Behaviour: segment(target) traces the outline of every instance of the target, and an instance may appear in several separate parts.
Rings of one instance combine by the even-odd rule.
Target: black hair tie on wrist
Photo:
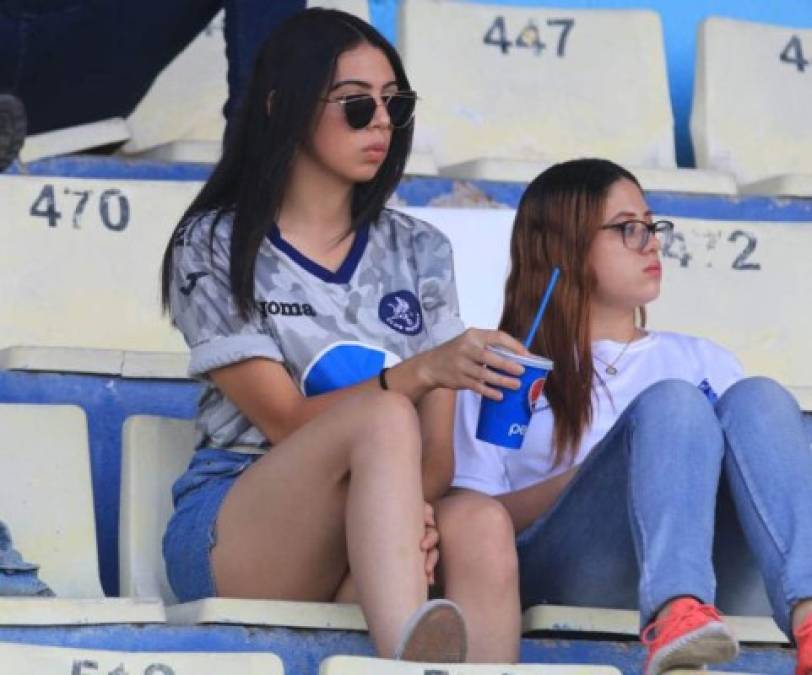
[[[389,389],[385,374],[389,367],[383,367],[379,372],[378,377],[380,386],[382,390],[388,391]]]

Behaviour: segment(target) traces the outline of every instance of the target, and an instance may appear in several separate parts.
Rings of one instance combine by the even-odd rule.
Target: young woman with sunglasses
[[[297,14],[278,28],[260,54],[252,80],[220,162],[174,232],[165,254],[162,281],[164,303],[191,348],[190,373],[206,383],[199,405],[197,451],[189,468],[173,487],[175,510],[164,538],[164,553],[171,587],[182,602],[209,596],[360,602],[378,655],[425,661],[456,661],[468,659],[504,661],[517,658],[519,621],[517,567],[510,517],[500,503],[481,496],[456,496],[441,500],[435,517],[432,507],[447,489],[453,471],[452,430],[455,390],[471,386],[486,396],[500,398],[499,387],[518,387],[518,381],[485,368],[495,366],[515,375],[521,371],[484,349],[491,344],[522,350],[521,344],[499,331],[464,330],[459,317],[449,241],[432,226],[383,207],[402,176],[411,143],[415,98],[397,53],[374,28],[344,12],[314,9]],[[439,545],[447,600],[427,601],[427,587],[433,580]]]
[[[797,403],[779,384],[764,378],[746,378],[733,354],[704,339],[645,329],[645,305],[658,297],[661,280],[660,252],[674,231],[671,221],[655,221],[634,175],[607,160],[583,159],[555,165],[532,181],[521,199],[512,233],[511,262],[500,329],[514,335],[527,334],[542,290],[557,265],[562,273],[531,351],[552,358],[555,367],[545,385],[542,406],[529,423],[521,451],[507,451],[475,439],[479,397],[469,391],[459,394],[455,430],[456,471],[454,485],[496,496],[509,509],[517,532],[522,602],[639,609],[648,656],[645,673],[653,675],[677,666],[694,666],[730,660],[737,655],[737,642],[713,605],[718,573],[720,605],[749,594],[760,571],[779,627],[799,640],[798,675],[812,674],[812,496],[807,485],[812,474],[812,453]]]

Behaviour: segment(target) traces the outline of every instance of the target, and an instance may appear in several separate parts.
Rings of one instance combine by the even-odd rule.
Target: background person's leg
[[[129,114],[144,95],[159,72],[203,30],[222,6],[222,0],[139,0],[52,0],[48,2],[33,0],[0,0],[0,90],[12,91],[25,102],[28,118],[28,133],[32,134]]]
[[[242,94],[252,73],[257,53],[274,28],[291,15],[306,8],[306,0],[225,0],[225,34],[228,69],[229,98],[224,107],[225,116],[228,120],[241,99]]]
[[[26,120],[24,107],[22,103],[16,96],[0,91],[0,172],[4,171],[17,157],[24,141],[26,133]]]

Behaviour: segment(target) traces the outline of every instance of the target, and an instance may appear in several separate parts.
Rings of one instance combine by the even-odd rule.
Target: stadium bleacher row
[[[646,189],[721,195],[752,194],[812,197],[812,155],[809,151],[807,114],[812,98],[804,73],[809,66],[803,49],[812,50],[812,31],[710,16],[699,28],[691,126],[697,168],[677,168],[674,146],[674,125],[660,18],[654,11],[561,9],[472,3],[461,0],[406,0],[401,6],[399,45],[409,77],[421,98],[415,148],[408,173],[467,179],[527,181],[555,161],[585,154],[608,157],[636,171]],[[174,161],[213,162],[219,157],[226,68],[222,31],[216,21],[164,71],[130,117],[29,138],[21,156],[26,161],[95,145],[126,141],[121,150],[123,156]],[[369,20],[366,1],[309,3],[343,7]],[[446,39],[447,26],[455,26],[455,40]]]
[[[215,598],[178,605],[165,578],[160,543],[163,528],[171,512],[170,488],[175,476],[184,469],[193,449],[193,430],[191,421],[144,416],[131,416],[124,425],[119,556],[121,598],[105,598],[99,582],[86,417],[78,406],[0,404],[0,425],[5,431],[6,445],[1,451],[4,470],[0,476],[0,493],[14,496],[13,500],[3,499],[3,514],[11,523],[30,522],[32,513],[36,513],[36,525],[20,528],[16,544],[40,565],[40,575],[56,593],[56,598],[0,598],[0,626],[102,626],[116,624],[167,624],[182,626],[208,624],[353,631],[366,631],[366,625],[359,607],[351,605]],[[523,626],[525,634],[562,629],[585,632],[634,636],[637,632],[637,612],[589,608],[538,606],[525,611]],[[782,645],[786,640],[770,619],[763,617],[728,617],[741,641]],[[581,669],[577,673],[610,673],[614,669]],[[31,457],[48,457],[31,472]],[[515,669],[515,673],[558,672]],[[63,660],[71,655],[55,652],[53,658]],[[329,673],[344,673],[337,665]],[[473,669],[458,672],[488,672]]]
[[[192,453],[191,422],[198,386],[185,380],[188,357],[181,339],[159,312],[157,270],[166,239],[206,173],[184,162],[210,164],[219,155],[226,76],[222,33],[216,22],[163,72],[132,116],[27,138],[17,175],[0,175],[0,286],[7,301],[0,303],[0,519],[11,523],[16,545],[56,592],[56,598],[0,598],[0,672],[41,674],[320,673],[324,675],[593,675],[638,672],[641,661],[636,611],[605,608],[531,606],[523,616],[522,666],[433,666],[372,660],[361,609],[352,605],[216,599],[178,605],[165,579],[159,541],[171,507],[169,487]],[[420,100],[415,152],[392,204],[439,226],[452,239],[463,319],[469,325],[493,327],[499,318],[513,210],[524,183],[556,160],[582,155],[607,156],[637,172],[655,211],[677,222],[677,238],[664,255],[664,295],[649,311],[649,326],[704,335],[734,350],[749,372],[769,375],[788,385],[804,410],[812,412],[812,366],[806,356],[812,320],[800,303],[812,294],[812,282],[799,260],[812,234],[812,201],[769,197],[812,197],[812,150],[807,117],[812,101],[806,53],[812,53],[812,31],[710,17],[700,26],[691,128],[698,168],[677,168],[661,21],[652,11],[567,9],[443,0],[403,0],[398,45]],[[746,648],[734,667],[752,672],[790,673],[793,657],[784,637],[760,606],[728,618]],[[38,160],[112,143],[123,143],[118,159],[49,164]],[[340,7],[369,19],[367,0],[324,0],[308,3]]]

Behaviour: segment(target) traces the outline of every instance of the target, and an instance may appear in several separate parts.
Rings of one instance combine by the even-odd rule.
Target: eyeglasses
[[[408,126],[413,119],[417,98],[417,93],[413,91],[401,91],[382,95],[380,102],[370,94],[354,94],[331,99],[327,98],[321,100],[327,102],[338,103],[342,106],[347,123],[351,128],[359,130],[368,126],[374,117],[377,106],[382,103],[385,107],[391,123],[394,128],[402,128]]]
[[[673,241],[674,223],[668,220],[661,220],[651,223],[638,220],[629,220],[619,223],[602,225],[599,229],[616,229],[620,231],[625,246],[632,250],[642,252],[648,244],[653,234],[664,248]]]

